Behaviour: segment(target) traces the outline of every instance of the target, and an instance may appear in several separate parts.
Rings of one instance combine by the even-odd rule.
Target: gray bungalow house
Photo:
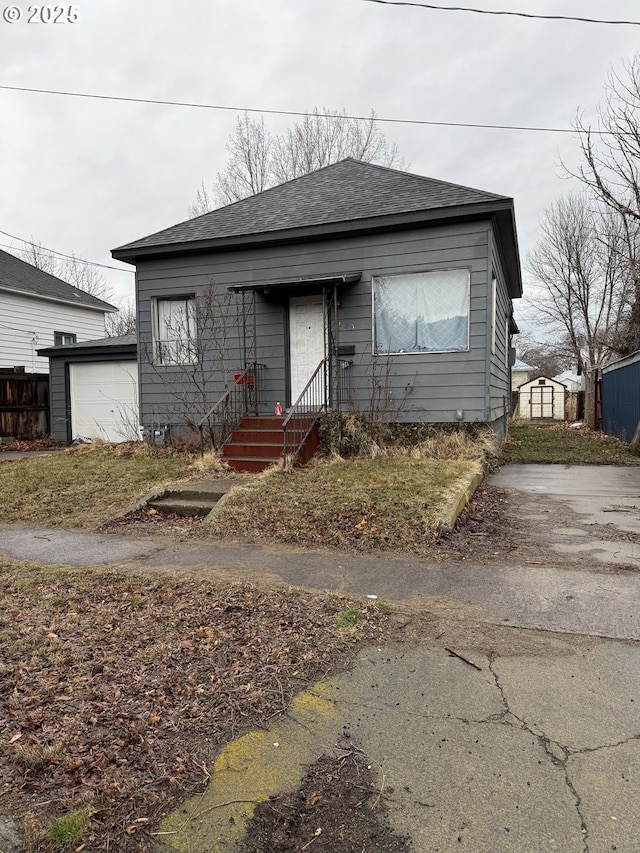
[[[242,414],[256,417],[283,412],[286,427],[323,408],[352,408],[401,422],[486,423],[502,434],[510,408],[511,335],[516,332],[511,301],[521,296],[522,286],[512,198],[348,159],[115,249],[112,257],[136,265],[141,424],[148,429],[208,425],[225,406],[236,421]]]

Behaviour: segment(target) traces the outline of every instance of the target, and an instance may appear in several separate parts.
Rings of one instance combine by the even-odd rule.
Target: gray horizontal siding
[[[183,368],[155,367],[149,363],[152,299],[194,293],[212,282],[222,290],[237,284],[267,282],[302,277],[334,275],[347,272],[362,272],[361,281],[340,288],[339,343],[356,349],[350,357],[353,406],[366,410],[370,406],[372,372],[383,370],[400,418],[439,421],[454,421],[456,410],[463,409],[467,420],[486,420],[488,410],[486,340],[487,290],[490,273],[488,233],[491,225],[484,222],[320,242],[141,262],[137,270],[141,351],[141,376],[140,397],[143,423],[150,420],[171,422],[179,416],[180,406],[197,406],[197,393],[179,386],[189,375]],[[470,270],[470,347],[466,352],[372,356],[372,278],[377,275],[445,269],[464,266]],[[282,294],[256,292],[256,340],[255,359],[265,365],[265,410],[272,411],[276,401],[287,402],[286,299]],[[222,376],[211,377],[209,396],[212,402],[223,387]],[[241,352],[230,353],[234,371],[242,367]],[[409,383],[413,387],[409,395],[404,390]]]
[[[509,337],[506,330],[506,319],[510,316],[511,304],[508,293],[498,247],[492,241],[491,260],[492,268],[497,280],[496,329],[496,341],[495,352],[491,355],[489,346],[489,371],[490,421],[492,422],[504,416],[510,412],[511,405],[510,396],[510,368],[508,361]]]
[[[302,251],[299,245],[268,247],[246,251],[225,252],[218,255],[196,255],[146,261],[138,267],[138,278],[149,277],[156,281],[173,277],[209,276],[215,271],[218,275],[235,277],[250,273],[249,281],[274,280],[285,270],[289,271],[301,266],[313,267],[314,272],[342,263],[346,269],[362,258],[367,258],[372,262],[379,262],[393,256],[405,257],[418,253],[427,254],[431,251],[443,253],[450,249],[459,252],[466,246],[486,246],[487,225],[481,223],[425,229],[418,229],[390,234],[349,238],[305,244]],[[266,270],[275,270],[273,275],[266,274]]]
[[[51,437],[56,440],[63,441],[69,440],[70,430],[70,405],[67,397],[66,364],[63,359],[50,359],[50,421]]]

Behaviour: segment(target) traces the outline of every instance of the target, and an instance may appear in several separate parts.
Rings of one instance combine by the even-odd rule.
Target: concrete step
[[[239,429],[263,429],[278,430],[282,433],[282,428],[285,418],[284,416],[243,416]],[[290,428],[299,428],[303,427],[309,423],[309,419],[305,417],[295,417],[289,423]]]
[[[162,497],[178,497],[185,500],[197,501],[199,500],[204,504],[210,503],[213,505],[229,490],[219,488],[204,492],[195,487],[176,490],[170,490]]]
[[[242,418],[240,429],[279,429],[281,432],[284,416],[246,416]]]
[[[162,494],[149,501],[147,506],[167,515],[174,514],[185,516],[206,516],[215,506],[220,499],[234,486],[243,483],[241,479],[228,478],[218,480],[202,479],[189,481],[183,485],[177,485],[169,488]]]
[[[173,494],[153,500],[148,503],[149,507],[163,514],[168,515],[174,514],[186,517],[203,517],[209,514],[218,501],[204,501],[199,498],[185,498],[179,494]]]

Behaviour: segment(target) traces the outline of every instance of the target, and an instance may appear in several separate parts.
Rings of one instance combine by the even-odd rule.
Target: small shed
[[[112,443],[139,439],[138,365],[137,360],[137,340],[135,334],[47,348],[39,350],[38,354],[49,358],[50,372],[51,437],[65,442],[80,439],[101,439]]]
[[[533,420],[565,420],[565,399],[566,385],[548,377],[540,377],[524,383],[518,387],[519,399],[519,416],[524,419]]]

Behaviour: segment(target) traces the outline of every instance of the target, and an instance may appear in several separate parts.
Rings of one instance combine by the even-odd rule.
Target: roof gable
[[[214,211],[178,224],[115,249],[114,256],[129,257],[138,249],[214,240],[222,238],[249,236],[314,226],[342,223],[406,213],[497,202],[511,203],[508,197],[486,192],[348,158]]]
[[[114,306],[26,262],[7,252],[0,250],[0,289],[24,293],[33,296],[67,303],[86,308],[108,312],[112,312],[117,310]]]

